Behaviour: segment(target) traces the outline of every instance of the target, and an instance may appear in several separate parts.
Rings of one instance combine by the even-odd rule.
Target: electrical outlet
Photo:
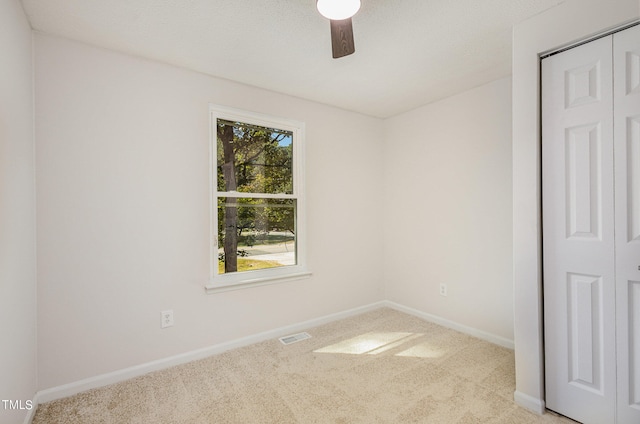
[[[447,286],[445,283],[441,283],[439,287],[439,294],[446,297],[447,295]]]
[[[165,328],[170,327],[174,325],[174,321],[173,310],[164,310],[166,311],[161,311],[161,328]]]

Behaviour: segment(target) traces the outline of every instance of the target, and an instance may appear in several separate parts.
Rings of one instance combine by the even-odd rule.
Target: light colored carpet
[[[33,424],[50,424],[199,423],[278,423],[506,423],[574,423],[568,419],[550,414],[538,416],[516,406],[513,401],[514,383],[514,359],[512,351],[387,308],[377,310],[307,330],[313,338],[286,346],[274,339],[73,396],[39,406]]]

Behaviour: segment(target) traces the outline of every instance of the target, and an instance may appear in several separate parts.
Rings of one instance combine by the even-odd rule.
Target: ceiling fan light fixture
[[[317,0],[317,9],[321,15],[331,20],[342,20],[350,18],[357,13],[361,5],[361,0]]]

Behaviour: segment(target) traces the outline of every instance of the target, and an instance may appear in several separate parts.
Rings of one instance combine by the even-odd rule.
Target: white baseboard
[[[388,307],[420,318],[473,336],[510,349],[514,348],[513,341],[463,325],[389,301],[382,301],[287,326],[278,328],[253,335],[173,356],[123,369],[40,391],[37,394],[33,404],[48,402],[77,394],[92,389],[107,386],[152,372],[193,361],[201,359],[233,349],[246,346],[266,340],[280,337],[307,329],[383,307]],[[31,419],[24,423],[29,424]]]
[[[105,386],[123,381],[155,371],[201,359],[233,349],[246,346],[266,340],[280,337],[297,332],[376,309],[386,306],[383,301],[375,303],[283,327],[263,332],[253,335],[173,356],[100,375],[75,382],[43,390],[37,393],[36,400],[40,403],[48,402],[77,394],[88,390]]]
[[[380,302],[385,306],[408,314],[413,315],[425,320],[481,339],[512,350],[514,349],[514,341],[489,333],[451,321],[441,317],[423,312],[391,301]]]
[[[37,392],[36,394],[32,400],[32,405],[33,405],[32,409],[27,411],[27,414],[23,422],[25,424],[31,424],[36,412],[38,403],[38,397]]]
[[[515,390],[514,395],[514,400],[516,404],[537,414],[541,415],[545,413],[546,409],[544,400],[537,398],[531,396]]]

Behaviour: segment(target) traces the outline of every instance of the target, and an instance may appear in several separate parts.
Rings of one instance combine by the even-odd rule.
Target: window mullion
[[[219,191],[215,193],[217,197],[245,198],[254,198],[277,199],[297,199],[298,196],[294,194],[288,194],[280,193],[282,194],[274,193],[276,194],[266,193],[252,193],[232,191],[230,192],[223,192]]]

